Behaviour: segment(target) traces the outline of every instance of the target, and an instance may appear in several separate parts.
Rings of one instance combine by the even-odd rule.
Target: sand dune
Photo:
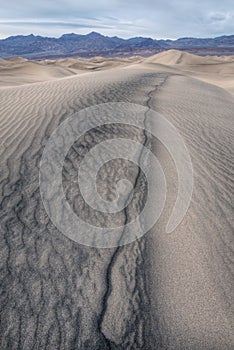
[[[109,69],[122,66],[123,67],[138,62],[142,61],[142,58],[138,57],[123,58],[123,59],[114,58],[108,59],[100,57],[95,57],[91,59],[74,58],[70,58],[55,60],[50,60],[32,61],[18,57],[14,57],[6,60],[0,58],[0,86],[11,86],[51,80],[71,76],[75,74],[79,74],[90,71]]]
[[[151,63],[149,59],[112,59],[105,61],[101,58],[89,60],[72,59],[38,62],[22,61],[0,61],[1,70],[0,109],[0,179],[1,227],[1,305],[1,349],[84,349],[94,350],[117,349],[232,350],[234,346],[232,323],[233,317],[233,245],[234,144],[233,96],[222,88],[203,82],[198,79],[210,79],[212,73],[189,72],[183,71],[183,65],[177,63],[178,68],[166,66],[165,61],[179,62],[177,56],[160,63]],[[190,207],[184,220],[171,235],[165,234],[165,227],[177,194],[177,176],[174,164],[163,146],[137,129],[116,129],[112,126],[98,131],[93,130],[83,138],[69,151],[64,166],[64,189],[69,199],[76,198],[78,204],[75,210],[96,224],[105,219],[105,224],[111,224],[113,217],[104,218],[84,206],[79,193],[74,188],[79,162],[90,147],[106,137],[127,137],[143,142],[155,152],[165,172],[168,190],[166,206],[159,221],[152,230],[142,238],[126,246],[101,250],[80,245],[68,239],[56,229],[45,212],[39,190],[39,166],[45,143],[58,125],[75,112],[92,105],[114,101],[132,102],[147,106],[159,112],[176,126],[184,139],[192,159],[194,171],[194,191]],[[124,175],[132,179],[140,201],[129,212],[121,211],[117,217],[118,222],[125,222],[127,215],[132,215],[144,198],[142,177],[129,165]],[[102,174],[104,179],[110,175],[117,179],[124,164],[121,159],[115,166],[106,166]],[[76,74],[76,64],[86,68],[82,70],[90,74]],[[190,56],[185,55],[184,59],[188,64]],[[27,84],[21,86],[9,86],[9,84]],[[104,70],[95,71],[94,66]]]
[[[199,56],[195,55],[185,52],[177,50],[168,50],[150,57],[145,60],[146,62],[163,64],[166,65],[209,65],[218,64],[224,62],[233,62],[233,58],[232,56],[228,57],[222,56],[223,57],[213,56]]]
[[[71,69],[60,67],[52,67],[49,65],[42,64],[37,62],[27,61],[22,61],[15,60],[10,62],[10,64],[8,60],[4,62],[0,62],[0,86],[9,86],[20,85],[37,82],[43,81],[47,81],[53,79],[57,79],[73,75],[79,73]]]
[[[7,60],[8,62],[19,63],[27,62],[28,60],[28,59],[21,57],[12,57]]]
[[[18,57],[12,58],[5,60],[0,58],[0,87],[19,85],[43,81],[58,79],[87,72],[93,72],[120,67],[145,68],[163,72],[172,72],[189,76],[223,88],[234,94],[234,56],[208,56],[202,57],[183,52],[176,50],[170,50],[147,58],[138,57],[116,58],[112,58],[94,57],[90,59],[76,58],[69,58],[54,60],[31,61]]]
[[[231,93],[234,93],[234,56],[208,56],[202,57],[179,51],[175,50],[170,50],[150,57],[144,60],[143,65],[154,70],[161,71],[169,71],[178,74],[189,76],[220,87]]]

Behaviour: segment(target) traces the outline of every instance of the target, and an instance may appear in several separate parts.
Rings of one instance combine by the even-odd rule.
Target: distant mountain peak
[[[62,35],[61,37],[67,37],[72,36],[76,36],[79,34],[76,34],[72,32],[73,33],[67,33]]]
[[[105,37],[103,35],[97,32],[93,31],[89,33],[85,36],[92,37]]]
[[[76,39],[82,36],[82,35],[74,33],[65,33],[67,34],[63,34],[59,39]]]

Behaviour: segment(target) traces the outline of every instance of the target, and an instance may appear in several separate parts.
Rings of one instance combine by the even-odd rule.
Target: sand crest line
[[[69,238],[77,242],[88,246],[105,248],[114,247],[132,242],[150,230],[157,221],[163,209],[166,198],[166,180],[162,169],[156,157],[148,148],[137,142],[123,138],[108,140],[93,147],[81,162],[78,180],[83,198],[90,207],[103,213],[115,213],[124,209],[131,198],[132,185],[129,181],[119,180],[116,189],[116,200],[112,202],[104,201],[97,191],[96,180],[99,169],[106,163],[119,158],[132,161],[142,169],[147,179],[148,190],[146,205],[138,217],[133,221],[117,227],[102,227],[94,226],[80,219],[72,210],[65,197],[62,182],[62,171],[64,160],[70,148],[81,136],[90,130],[108,124],[122,124],[137,127],[151,133],[155,137],[166,147],[171,155],[176,167],[178,176],[178,194],[176,202],[166,228],[167,233],[172,233],[182,220],[188,208],[192,196],[193,184],[193,170],[190,156],[183,140],[176,128],[163,117],[154,111],[140,105],[120,102],[97,105],[87,108],[75,114],[60,125],[52,134],[45,147],[40,165],[40,188],[42,200],[47,213],[56,227]],[[139,155],[143,155],[143,161],[139,161]],[[147,124],[150,128],[143,122],[147,117]],[[125,233],[122,238],[123,226]]]

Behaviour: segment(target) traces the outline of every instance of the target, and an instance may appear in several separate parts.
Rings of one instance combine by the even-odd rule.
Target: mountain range
[[[177,49],[186,51],[200,55],[234,55],[234,35],[226,36],[222,36],[214,38],[192,38],[187,37],[174,40],[158,40],[150,38],[138,37],[127,39],[120,38],[116,36],[112,37],[105,36],[96,32],[92,32],[85,35],[71,33],[65,34],[58,38],[36,36],[32,34],[25,36],[21,35],[13,36],[0,40],[0,57],[5,58],[19,56],[31,59],[70,57],[74,57],[78,56],[85,57],[102,56],[106,57],[139,55],[148,56],[166,50],[173,49]]]

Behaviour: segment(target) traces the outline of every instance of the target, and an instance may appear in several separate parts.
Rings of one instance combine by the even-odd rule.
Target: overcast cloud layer
[[[188,36],[199,37],[211,37],[234,34],[234,0],[162,0],[87,0],[83,1],[79,0],[40,0],[37,2],[26,0],[0,0],[0,38],[21,34],[26,35],[32,33],[36,35],[53,36],[57,37],[65,33],[71,32],[84,34],[93,31],[97,31],[103,34],[112,36],[117,35],[125,38],[137,36],[149,36],[153,38],[175,38]]]

